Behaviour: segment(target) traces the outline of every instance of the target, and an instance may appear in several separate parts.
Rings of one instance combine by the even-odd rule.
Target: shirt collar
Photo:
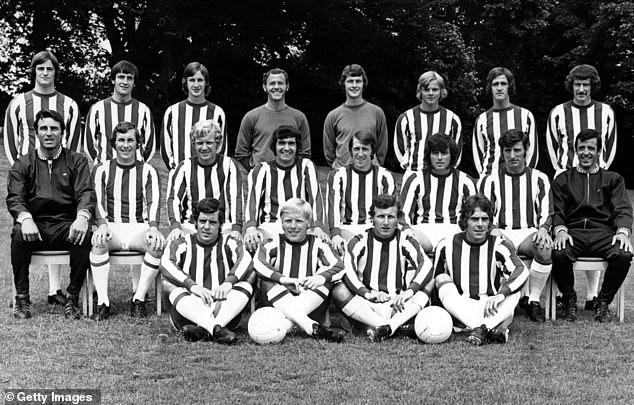
[[[45,161],[50,160],[56,160],[60,155],[62,150],[62,146],[60,145],[57,151],[53,157],[52,159],[49,159],[43,155],[39,147],[37,150],[37,152],[38,158]]]
[[[599,169],[600,169],[599,165],[596,165],[593,170],[587,171],[583,170],[581,167],[577,166],[576,165],[576,169],[579,173],[584,174],[594,174],[598,173]]]

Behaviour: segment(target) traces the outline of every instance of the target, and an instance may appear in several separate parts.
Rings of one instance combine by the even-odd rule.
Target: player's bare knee
[[[96,255],[101,255],[105,254],[109,252],[109,250],[108,246],[104,247],[99,247],[95,245],[92,245],[91,249],[91,253],[95,254]]]
[[[545,247],[540,247],[534,244],[533,249],[533,258],[539,262],[543,264],[548,264],[552,263],[552,248],[544,246]]]

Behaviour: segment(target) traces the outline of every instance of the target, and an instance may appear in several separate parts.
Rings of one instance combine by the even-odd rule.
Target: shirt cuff
[[[567,227],[563,225],[560,225],[555,227],[554,233],[555,237],[560,231],[565,230],[567,232],[568,232],[568,228]]]
[[[91,214],[88,210],[84,209],[80,209],[77,213],[77,217],[83,217],[88,221],[90,221],[91,217],[92,217]]]
[[[26,211],[23,211],[19,213],[17,218],[16,221],[21,224],[22,224],[25,219],[33,219],[32,215],[30,212]]]
[[[623,234],[627,237],[629,238],[630,236],[630,230],[628,228],[622,227],[617,229],[616,234],[620,234],[619,233]]]

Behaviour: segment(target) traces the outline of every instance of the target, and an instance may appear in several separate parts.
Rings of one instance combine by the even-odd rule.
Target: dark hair
[[[602,146],[602,141],[600,133],[594,129],[586,129],[579,132],[575,140],[574,149],[576,151],[579,142],[584,142],[593,138],[597,140],[597,150],[601,152]]]
[[[431,167],[431,163],[430,156],[433,151],[441,151],[443,152],[448,150],[450,154],[450,167],[453,168],[459,156],[459,149],[454,139],[447,135],[442,133],[436,133],[427,138],[425,145],[424,155],[423,159],[425,167]]]
[[[404,215],[401,204],[395,195],[387,194],[383,194],[381,195],[377,195],[373,197],[372,205],[369,211],[370,217],[374,217],[376,209],[385,209],[393,207],[397,207],[397,216],[400,220]]]
[[[110,145],[115,149],[117,134],[124,134],[131,130],[134,130],[136,143],[137,143],[136,147],[140,148],[142,144],[141,134],[134,123],[124,121],[117,124],[114,128],[111,135],[110,140]]]
[[[224,211],[219,200],[215,198],[205,198],[196,203],[193,204],[193,211],[192,216],[195,222],[197,223],[200,213],[211,214],[218,212],[218,219],[221,226],[224,221]]]
[[[290,84],[289,83],[289,77],[286,71],[282,69],[278,68],[274,68],[269,70],[263,74],[263,83],[265,86],[270,75],[277,74],[283,74],[285,78],[286,85]]]
[[[66,127],[62,116],[59,112],[52,110],[40,110],[36,115],[34,121],[34,127],[36,134],[38,130],[38,122],[45,118],[50,118],[59,123],[60,125],[61,132],[65,132],[64,131]]]
[[[55,71],[54,75],[54,79],[56,82],[59,78],[59,64],[58,60],[52,52],[48,50],[44,50],[39,52],[34,55],[31,61],[30,68],[30,74],[33,81],[35,80],[36,69],[37,65],[44,63],[49,60],[50,60],[54,67]]]
[[[273,151],[274,155],[277,155],[277,150],[276,148],[278,140],[289,138],[295,138],[297,150],[299,151],[302,145],[301,140],[301,135],[297,129],[293,126],[289,125],[281,125],[273,132],[270,143],[270,149]]]
[[[474,194],[476,195],[471,195],[465,198],[463,202],[458,224],[463,231],[467,229],[467,221],[473,214],[476,208],[480,208],[483,211],[488,214],[490,223],[492,223],[494,213],[492,204],[490,200],[485,196],[481,194]]]
[[[516,91],[516,86],[515,79],[513,73],[509,69],[502,67],[495,67],[489,71],[486,80],[486,94],[492,97],[492,81],[497,77],[501,75],[505,76],[508,82],[508,95],[514,95]]]
[[[356,139],[363,145],[369,145],[371,148],[371,154],[373,158],[375,154],[377,146],[376,145],[376,139],[374,135],[370,132],[366,130],[357,130],[350,138],[348,144],[349,151],[352,153],[353,140]]]
[[[121,73],[128,74],[132,74],[134,77],[134,81],[136,82],[138,78],[139,74],[138,68],[131,62],[125,60],[121,60],[112,67],[110,76],[111,80],[115,80],[117,74]]]
[[[338,83],[342,89],[345,89],[345,84],[344,86],[345,80],[349,77],[362,77],[363,81],[363,87],[365,91],[368,85],[368,79],[363,67],[357,64],[352,64],[344,67],[339,80]]]
[[[202,64],[198,62],[190,62],[185,68],[182,77],[182,88],[185,94],[189,95],[187,87],[187,78],[194,76],[197,72],[201,73],[205,80],[205,91],[204,93],[206,97],[210,92],[210,76],[209,72],[206,67]]]
[[[529,139],[528,134],[519,129],[510,129],[503,133],[498,141],[500,148],[511,147],[517,143],[522,142],[525,151],[528,151],[528,147],[530,142]]]
[[[578,65],[571,69],[565,80],[564,84],[567,91],[572,94],[573,92],[573,88],[574,80],[581,80],[590,79],[591,85],[591,95],[596,93],[600,91],[601,87],[601,81],[597,70],[593,66],[586,64]]]

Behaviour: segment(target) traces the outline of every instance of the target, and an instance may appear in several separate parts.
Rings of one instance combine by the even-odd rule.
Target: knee
[[[102,255],[110,252],[107,246],[101,247],[95,246],[97,245],[92,245],[91,249],[91,253],[97,255]]]
[[[540,247],[536,245],[534,245],[533,250],[533,255],[534,259],[543,264],[549,264],[551,263],[553,259],[552,257],[553,253],[552,248],[548,247]]]
[[[611,250],[606,258],[611,265],[616,265],[628,269],[632,259],[632,253],[627,252],[617,247]]]
[[[343,282],[342,282],[335,285],[333,289],[331,290],[331,294],[332,298],[337,305],[340,306],[344,303],[348,301],[352,296],[351,292]]]

